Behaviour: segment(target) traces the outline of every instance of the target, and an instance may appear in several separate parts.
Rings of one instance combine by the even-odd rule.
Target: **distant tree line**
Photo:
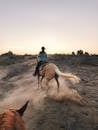
[[[49,61],[51,62],[55,62],[57,65],[62,64],[70,65],[74,66],[79,65],[91,65],[98,66],[98,55],[94,54],[90,54],[87,52],[82,51],[84,50],[77,50],[76,54],[75,52],[73,52],[70,54],[54,54],[49,56]],[[0,55],[0,65],[7,65],[14,64],[19,62],[23,62],[30,59],[33,60],[31,59],[36,59],[36,55],[27,55],[29,54],[22,55],[18,55],[14,54],[10,51],[6,53]]]
[[[87,52],[82,51],[84,50],[77,50],[76,55],[75,52],[73,52],[70,54],[58,54],[52,55],[51,59],[50,57],[51,62],[54,62],[59,65],[61,64],[65,65],[63,64],[67,65],[71,66],[70,65],[72,66],[83,65],[89,65],[98,66],[98,55],[96,54],[90,54]]]
[[[77,55],[78,56],[89,56],[91,55],[87,52],[82,51],[84,50],[78,50],[75,55],[75,51],[74,53],[73,51],[72,54],[73,56]]]

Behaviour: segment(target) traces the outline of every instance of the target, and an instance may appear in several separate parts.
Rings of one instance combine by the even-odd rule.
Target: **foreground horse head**
[[[75,75],[70,73],[65,73],[61,72],[57,66],[55,64],[51,63],[47,63],[47,64],[41,67],[39,71],[38,78],[38,88],[40,83],[41,86],[41,84],[43,79],[45,78],[47,88],[47,92],[49,88],[48,85],[49,81],[53,79],[54,78],[56,80],[58,88],[59,89],[60,84],[58,78],[60,76],[64,77],[69,80],[74,84],[79,82],[80,79],[78,79],[80,78]]]
[[[0,115],[0,130],[26,130],[24,121],[23,121],[21,116],[23,116],[23,114],[25,111],[27,107],[29,101],[27,101],[24,106],[23,106],[18,110],[9,109],[5,110],[5,112],[1,114]]]

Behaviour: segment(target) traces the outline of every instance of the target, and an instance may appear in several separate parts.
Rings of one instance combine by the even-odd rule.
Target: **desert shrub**
[[[90,55],[86,52],[84,55],[81,50],[79,53],[79,55],[72,55],[58,54],[52,55],[49,60],[49,61],[54,63],[59,66],[62,65],[74,66],[81,65],[89,65],[98,66],[98,55]]]
[[[0,56],[0,65],[6,66],[9,65],[22,62],[28,60],[28,59],[32,59],[33,58],[32,55],[26,55],[28,54],[22,55],[18,55],[14,54],[10,51],[7,53],[5,53]]]
[[[10,69],[8,73],[3,79],[4,80],[10,79],[11,78],[20,74],[24,74],[23,73],[28,71],[29,68],[30,70],[30,66],[26,64],[27,65],[19,65],[14,67]]]

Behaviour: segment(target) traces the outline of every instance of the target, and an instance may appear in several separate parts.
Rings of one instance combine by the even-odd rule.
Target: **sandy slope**
[[[68,87],[71,87],[67,81],[67,83],[62,79],[60,77],[59,81],[61,81],[61,85],[60,92],[58,95],[57,93],[56,84],[54,80],[53,79],[50,83],[51,88],[47,96],[44,90],[37,90],[37,81],[36,77],[33,77],[32,74],[34,67],[35,61],[29,60],[26,62],[20,63],[13,65],[10,66],[5,69],[1,67],[0,70],[1,73],[0,78],[0,109],[1,113],[5,108],[18,108],[22,105],[28,100],[30,100],[30,102],[26,111],[24,115],[24,119],[26,123],[26,126],[28,130],[97,130],[98,128],[98,76],[97,71],[98,73],[98,67],[86,66],[80,67],[80,66],[76,68],[70,69],[72,72],[77,74],[82,79],[80,83],[78,84],[76,88],[80,95],[88,100],[88,101],[89,102],[82,106],[77,103],[78,102],[67,100],[75,98],[69,94],[72,90]],[[23,73],[21,73],[6,80],[2,80],[2,77],[6,77],[4,76],[15,67],[18,66],[18,69],[20,65],[27,65],[31,67]],[[58,96],[61,92],[66,98],[66,94],[68,97],[68,99],[64,98],[62,101],[55,100],[54,95],[58,97]]]

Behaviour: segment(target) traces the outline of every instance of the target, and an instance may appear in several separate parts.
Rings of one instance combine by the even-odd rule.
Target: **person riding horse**
[[[48,58],[47,57],[47,53],[45,51],[45,47],[41,47],[42,50],[40,51],[37,57],[37,63],[34,74],[32,75],[35,76],[39,74],[39,69],[43,64],[47,63]]]

